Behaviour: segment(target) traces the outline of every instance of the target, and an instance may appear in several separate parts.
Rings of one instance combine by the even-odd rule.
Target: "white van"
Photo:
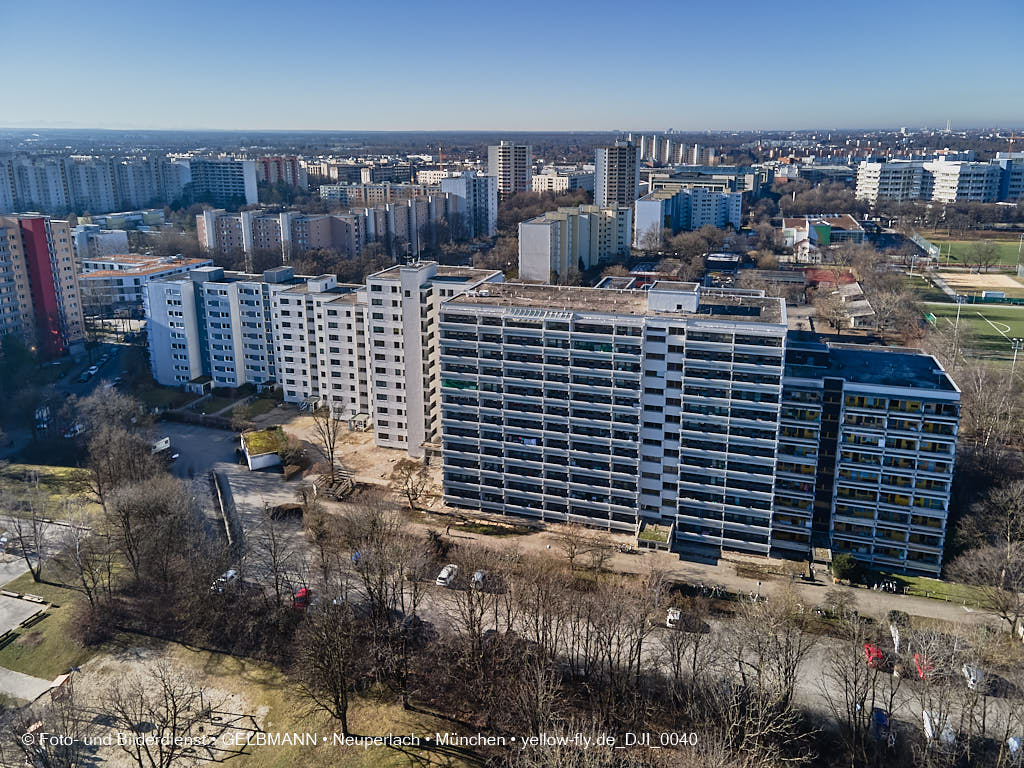
[[[449,587],[454,583],[458,570],[458,566],[454,564],[447,564],[440,572],[436,580],[436,585],[445,587]]]

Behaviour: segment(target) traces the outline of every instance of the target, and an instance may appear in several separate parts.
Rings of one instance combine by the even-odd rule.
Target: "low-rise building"
[[[545,193],[562,194],[579,190],[594,191],[595,175],[591,173],[579,171],[569,171],[558,169],[545,169],[543,172],[532,177],[532,188],[533,192]]]
[[[833,246],[845,243],[860,244],[865,241],[865,230],[851,214],[816,214],[805,216],[784,218],[781,229],[781,239],[783,247],[792,248],[795,261],[806,263],[821,263],[823,251]]]
[[[184,275],[200,267],[213,265],[213,260],[178,257],[158,257],[143,255],[124,254],[120,255],[90,257],[83,260],[80,265],[79,284],[83,307],[86,315],[106,317],[121,315],[136,317],[142,316],[146,287],[150,281],[163,279],[176,275]]]

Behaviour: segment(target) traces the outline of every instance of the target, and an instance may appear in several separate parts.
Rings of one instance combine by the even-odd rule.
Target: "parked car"
[[[230,569],[221,576],[217,578],[211,588],[211,591],[218,593],[223,593],[228,586],[238,580],[238,572],[234,569]]]
[[[970,690],[976,690],[983,691],[986,687],[986,671],[981,667],[976,665],[964,663],[962,667],[962,672],[965,678],[967,686]]]
[[[84,431],[84,425],[77,423],[64,432],[63,437],[66,439],[71,439],[79,435]]]
[[[669,628],[679,628],[681,623],[682,614],[679,608],[671,607],[673,608],[668,608],[666,616],[666,626]]]
[[[436,585],[446,587],[450,587],[454,582],[458,572],[458,566],[454,564],[447,564],[440,572],[436,580]]]
[[[301,587],[294,595],[292,601],[292,606],[294,610],[300,611],[304,611],[309,607],[313,600],[313,591],[306,587]]]

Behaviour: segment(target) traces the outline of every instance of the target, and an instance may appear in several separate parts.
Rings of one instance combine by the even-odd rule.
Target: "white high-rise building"
[[[933,357],[905,350],[789,341],[784,301],[757,292],[703,289],[692,283],[656,282],[648,291],[580,288],[506,283],[444,302],[440,313],[441,411],[445,501],[450,505],[553,522],[575,522],[632,534],[640,526],[661,525],[673,549],[713,557],[732,551],[807,560],[817,546],[848,553],[876,569],[934,576],[940,572],[959,413],[959,391]]]
[[[438,310],[442,302],[467,292],[484,291],[492,284],[504,280],[500,271],[440,266],[432,261],[390,268],[368,276],[366,325],[368,364],[376,445],[407,450],[410,456],[418,458],[437,448],[440,431],[439,398],[438,327]]]
[[[941,159],[936,161],[900,160],[861,163],[857,170],[856,196],[861,199],[873,201],[884,200],[897,202],[913,200],[927,200],[947,204],[958,202],[976,202],[989,203],[1010,198],[1012,167],[998,158],[990,163]]]
[[[255,161],[224,158],[197,157],[188,159],[193,195],[198,199],[207,199],[215,205],[250,205],[258,203],[256,166]]]
[[[503,199],[518,192],[531,191],[532,167],[533,163],[531,146],[503,140],[499,145],[488,146],[488,175],[497,178],[497,191],[499,198]]]
[[[660,246],[664,238],[664,233],[674,234],[682,230],[695,230],[705,226],[720,228],[731,226],[739,230],[742,223],[742,192],[721,192],[706,188],[683,188],[675,190],[659,190],[648,194],[637,200],[634,206],[634,247],[650,249]]]
[[[481,176],[472,171],[467,171],[456,177],[444,178],[440,180],[440,190],[454,200],[448,218],[453,231],[452,235],[456,240],[495,236],[497,232],[497,205],[498,193],[497,178],[493,176]]]
[[[639,195],[639,150],[633,143],[625,141],[616,141],[614,145],[597,148],[595,159],[594,203],[602,208],[616,204],[631,206]]]

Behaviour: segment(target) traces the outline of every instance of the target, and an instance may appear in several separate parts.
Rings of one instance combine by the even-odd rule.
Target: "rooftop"
[[[147,256],[151,261],[141,262],[136,266],[123,269],[110,269],[94,270],[78,275],[82,279],[90,279],[112,277],[131,277],[148,276],[192,266],[197,266],[211,263],[208,259],[157,260]],[[128,257],[111,257],[110,261],[129,264]],[[102,261],[105,259],[97,259],[93,261]]]
[[[845,344],[800,340],[790,333],[786,354],[786,376],[799,378],[822,379],[828,377],[841,378],[851,382],[952,392],[957,390],[955,385],[934,357],[912,348]]]
[[[782,323],[784,318],[782,299],[738,294],[725,291],[701,292],[697,312],[651,310],[648,291],[529,284],[523,283],[488,283],[486,288],[456,297],[450,301],[454,303],[541,310],[570,311],[587,311],[595,313],[649,316],[699,317],[709,315],[718,319],[749,322]],[[658,282],[657,288],[689,293],[696,289],[696,283]]]
[[[851,214],[817,214],[798,217],[783,218],[783,228],[797,228],[801,229],[819,224],[825,224],[836,230],[847,231],[861,231],[862,227]]]
[[[483,280],[495,274],[497,270],[482,269],[470,267],[437,265],[435,274],[432,279],[440,279],[452,282],[468,282],[478,280]],[[407,265],[397,265],[373,274],[368,277],[379,279],[398,279],[402,269],[415,269],[429,266],[432,262],[420,262]]]

